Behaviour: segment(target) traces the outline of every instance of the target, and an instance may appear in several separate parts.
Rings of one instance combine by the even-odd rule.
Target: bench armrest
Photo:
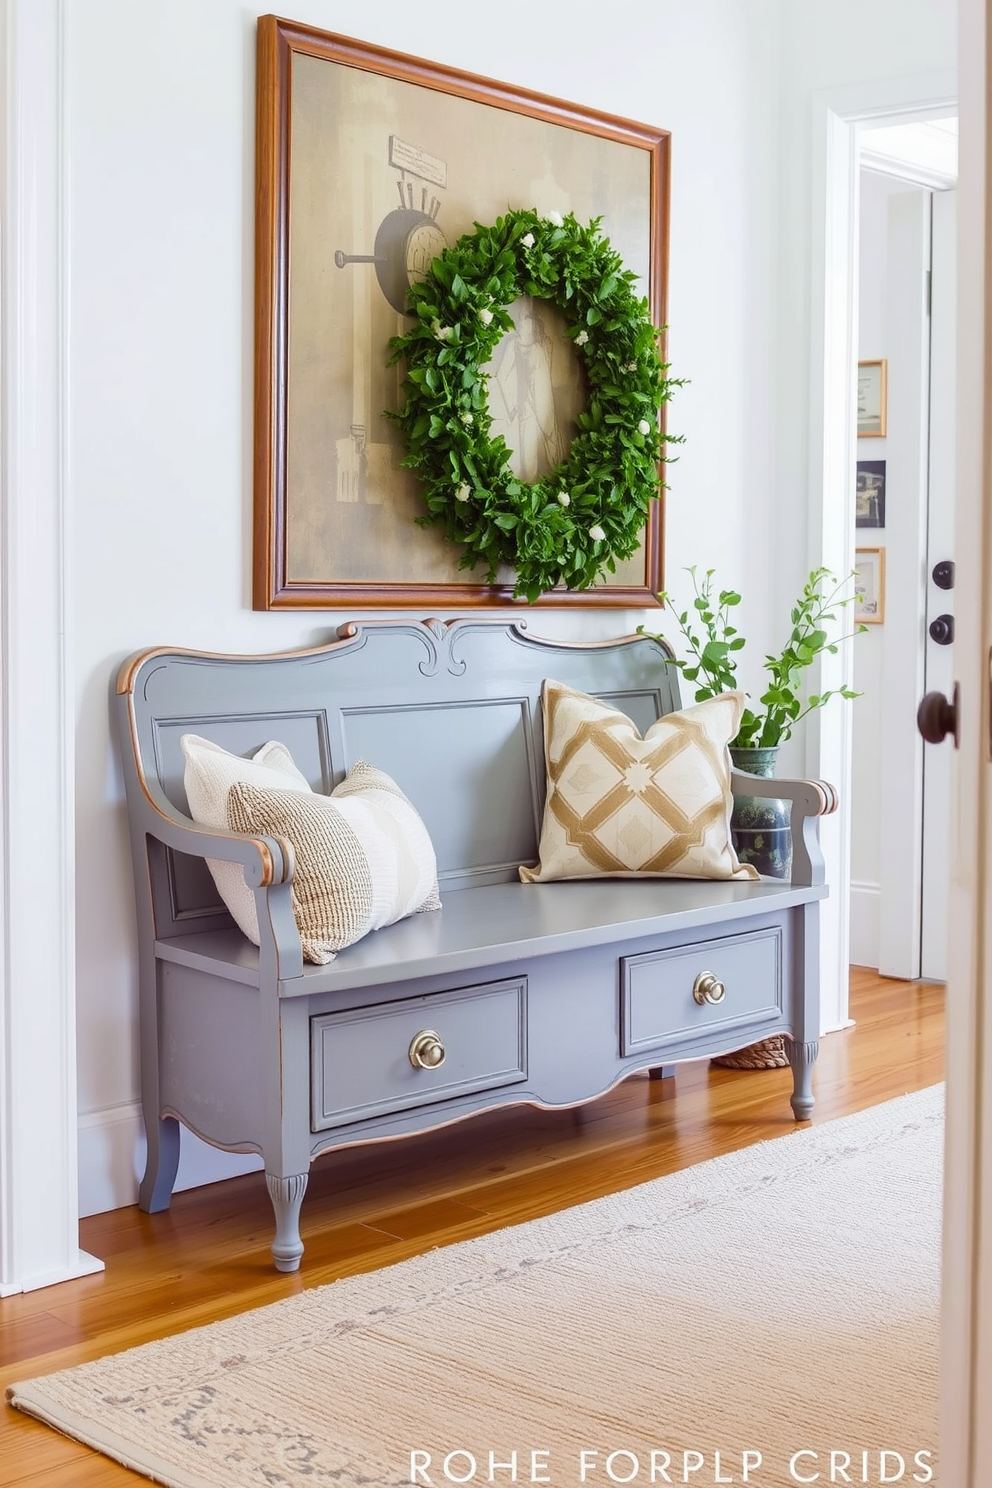
[[[791,825],[793,852],[791,882],[798,885],[821,885],[825,879],[824,863],[818,840],[817,818],[837,811],[838,799],[835,788],[827,782],[801,779],[795,780],[772,777],[758,777],[742,771],[731,770],[731,788],[734,793],[761,798],[790,800],[792,804]]]
[[[302,976],[302,948],[292,906],[291,883],[295,869],[295,854],[291,842],[281,837],[255,836],[201,826],[175,812],[170,803],[156,798],[157,791],[146,784],[142,792],[145,809],[140,812],[139,829],[171,849],[199,858],[212,858],[241,865],[247,885],[254,891],[258,923],[260,960],[262,967],[268,964],[274,980],[288,980]]]
[[[165,813],[156,805],[154,816],[146,820],[145,829],[169,847],[195,857],[210,858],[236,863],[242,867],[248,887],[263,888],[291,881],[295,868],[295,855],[291,843],[284,838],[248,835],[204,826]]]

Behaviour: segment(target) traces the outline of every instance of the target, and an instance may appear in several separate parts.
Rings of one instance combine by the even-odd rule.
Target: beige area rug
[[[183,1488],[384,1488],[411,1483],[546,1483],[558,1488],[634,1483],[750,1484],[935,1482],[942,1089],[935,1087],[850,1117],[794,1133],[599,1201],[302,1294],[224,1322],[10,1388],[13,1404],[165,1484]]]

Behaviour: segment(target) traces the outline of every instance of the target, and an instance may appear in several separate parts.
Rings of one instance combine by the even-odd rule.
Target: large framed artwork
[[[405,289],[446,245],[513,207],[602,219],[602,230],[631,270],[658,326],[665,324],[669,182],[669,133],[266,15],[258,23],[256,235],[254,605],[256,609],[393,606],[458,608],[509,603],[513,580],[491,586],[457,564],[461,553],[435,528],[415,524],[423,506],[415,476],[402,467],[403,435],[388,413],[400,407],[403,368],[389,365],[389,340],[406,329]],[[584,376],[560,310],[548,301],[520,301],[510,308],[516,325],[488,366],[490,415],[520,463],[519,478],[535,481],[558,462],[585,401]],[[633,606],[650,603],[663,584],[661,500],[653,505],[640,549],[604,584],[576,593],[555,589],[538,603]]]

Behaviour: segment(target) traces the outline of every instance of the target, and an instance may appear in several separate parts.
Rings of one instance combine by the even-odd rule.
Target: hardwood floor
[[[303,1212],[303,1272],[287,1278],[272,1271],[269,1251],[272,1212],[261,1173],[176,1195],[168,1212],[148,1217],[133,1207],[86,1219],[81,1223],[81,1246],[106,1261],[106,1273],[0,1301],[0,1396],[9,1382],[41,1374],[268,1303],[298,1291],[581,1202],[793,1130],[788,1101],[791,1071],[729,1072],[698,1062],[682,1066],[675,1081],[633,1077],[597,1102],[568,1111],[544,1111],[526,1107],[485,1115],[426,1136],[337,1153],[315,1163]],[[855,967],[851,975],[853,1027],[823,1039],[814,1079],[816,1124],[940,1081],[943,1076],[943,987],[898,982]],[[4,1405],[0,1409],[0,1486],[122,1488],[145,1480]]]

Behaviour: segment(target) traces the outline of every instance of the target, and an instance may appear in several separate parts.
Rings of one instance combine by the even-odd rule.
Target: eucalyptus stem
[[[792,630],[780,653],[765,656],[764,668],[769,680],[759,699],[763,712],[746,705],[733,747],[774,747],[790,739],[796,725],[815,709],[824,706],[834,695],[852,699],[861,694],[845,686],[804,695],[806,672],[823,653],[836,654],[840,646],[867,628],[859,624],[849,633],[832,639],[826,627],[834,624],[838,615],[855,597],[843,592],[855,575],[839,581],[828,568],[812,569],[790,615]],[[695,683],[694,699],[698,702],[738,688],[737,655],[747,644],[732,622],[732,613],[742,600],[737,590],[714,591],[715,570],[709,569],[700,581],[695,567],[689,567],[695,597],[690,608],[673,615],[690,654],[688,659],[673,661],[688,681]],[[658,596],[663,602],[671,598],[666,590]],[[643,625],[638,632],[652,635]],[[829,580],[834,586],[823,592]]]

